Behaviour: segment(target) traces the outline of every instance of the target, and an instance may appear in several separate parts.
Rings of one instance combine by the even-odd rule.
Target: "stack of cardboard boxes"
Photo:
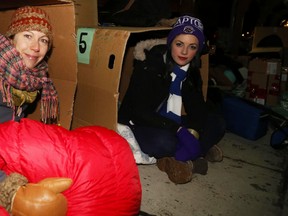
[[[284,28],[268,27],[256,27],[252,47],[251,56],[249,54],[247,83],[246,94],[246,98],[244,99],[236,97],[225,97],[223,101],[223,115],[227,126],[226,128],[231,132],[250,140],[256,140],[265,135],[267,132],[269,121],[268,115],[263,105],[271,108],[279,106],[281,96],[286,90],[287,73],[284,73],[283,67],[287,61],[285,55],[285,47],[288,47],[288,29]],[[248,100],[253,101],[261,105],[258,105]],[[273,41],[276,37],[276,43]],[[268,45],[264,45],[267,41]]]
[[[247,98],[248,98],[258,103],[269,106],[274,106],[279,103],[281,86],[281,63],[280,59],[268,59],[256,58],[251,60],[249,64],[248,70],[247,89]]]
[[[287,58],[285,52],[288,46],[288,29],[283,27],[256,27],[253,40],[252,49],[251,53],[253,57],[249,62],[248,71],[247,87],[246,96],[249,99],[261,104],[273,107],[279,105],[280,101],[281,95],[286,89],[287,75],[283,69],[283,68],[287,67]]]

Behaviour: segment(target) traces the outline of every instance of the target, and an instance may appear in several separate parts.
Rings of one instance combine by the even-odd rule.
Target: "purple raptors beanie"
[[[172,29],[168,35],[167,40],[167,45],[170,46],[175,37],[180,34],[188,34],[193,35],[198,38],[199,44],[199,51],[200,53],[205,43],[205,37],[203,31],[203,25],[200,19],[197,19],[197,18],[185,15],[178,18],[177,22],[174,24]]]

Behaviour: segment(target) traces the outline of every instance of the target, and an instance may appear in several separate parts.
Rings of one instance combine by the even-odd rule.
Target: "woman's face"
[[[26,31],[22,32],[16,33],[13,39],[13,43],[18,51],[22,57],[24,61],[24,62],[28,68],[33,69],[38,63],[42,61],[48,51],[49,47],[49,40],[47,36],[43,33],[38,31]]]
[[[186,34],[180,34],[175,37],[171,44],[171,55],[173,59],[179,66],[183,66],[187,64],[193,59],[197,52],[199,47],[199,43],[198,39],[194,35]]]

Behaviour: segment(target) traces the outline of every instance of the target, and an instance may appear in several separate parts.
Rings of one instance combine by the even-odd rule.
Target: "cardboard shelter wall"
[[[27,1],[19,0],[1,0],[0,11],[1,20],[0,29],[0,33],[4,34],[5,33],[10,22],[11,17],[16,8],[27,5],[38,6],[46,11],[49,15],[53,29],[54,36],[52,53],[48,61],[49,67],[49,75],[52,79],[58,92],[60,101],[60,124],[67,129],[71,129],[71,124],[73,112],[74,99],[77,82],[77,60],[76,37],[76,25],[81,26],[94,26],[98,24],[97,15],[97,11],[94,6],[96,4],[97,9],[97,1],[89,0],[85,0],[85,4],[83,3],[79,4],[80,0],[74,4],[74,1],[48,0],[25,0]],[[40,120],[40,107],[39,102],[34,112],[28,116],[30,119]],[[88,14],[93,17],[91,13],[95,13],[95,19],[86,16],[86,11],[83,9],[87,10]],[[86,9],[90,7],[90,11]]]
[[[89,125],[100,125],[111,129],[116,130],[117,126],[117,115],[119,103],[126,91],[132,71],[132,58],[133,47],[141,40],[156,38],[162,38],[167,35],[170,28],[161,28],[157,27],[143,28],[120,27],[104,28],[98,27],[93,34],[90,53],[88,53],[89,63],[78,63],[78,83],[75,101],[75,106],[72,124],[72,128]],[[203,86],[204,94],[206,97],[208,84],[208,54],[202,57],[202,65],[201,72],[204,84]]]
[[[283,44],[283,47],[288,47],[288,29],[284,27],[264,27],[258,26],[260,27],[255,27],[254,35],[252,45],[252,50],[258,47],[259,42],[265,38],[272,35],[275,35],[280,38]]]
[[[96,0],[42,0],[1,0],[0,10],[6,10],[13,9],[24,6],[28,5],[39,6],[43,6],[60,4],[64,5],[71,4],[75,7],[76,25],[78,26],[89,27],[94,27],[98,26],[98,1]],[[71,19],[69,19],[64,20],[67,21]]]
[[[252,45],[252,49],[250,53],[255,56],[259,55],[264,56],[265,52],[267,54],[273,55],[273,58],[280,58],[282,61],[282,66],[284,67],[288,67],[288,29],[284,27],[262,27],[258,26],[260,27],[255,27],[255,30]],[[263,47],[259,46],[260,42],[266,38],[266,39],[271,36],[273,36],[277,38],[281,41],[282,45],[281,46],[273,47]],[[266,57],[268,56],[270,55],[266,55]]]

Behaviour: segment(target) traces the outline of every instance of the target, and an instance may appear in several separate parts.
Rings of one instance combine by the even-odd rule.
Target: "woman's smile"
[[[32,69],[35,67],[42,61],[46,54],[48,50],[49,39],[48,38],[44,33],[37,31],[25,31],[16,34],[13,40],[13,42],[16,48],[19,52],[23,59],[23,60],[28,68]]]

